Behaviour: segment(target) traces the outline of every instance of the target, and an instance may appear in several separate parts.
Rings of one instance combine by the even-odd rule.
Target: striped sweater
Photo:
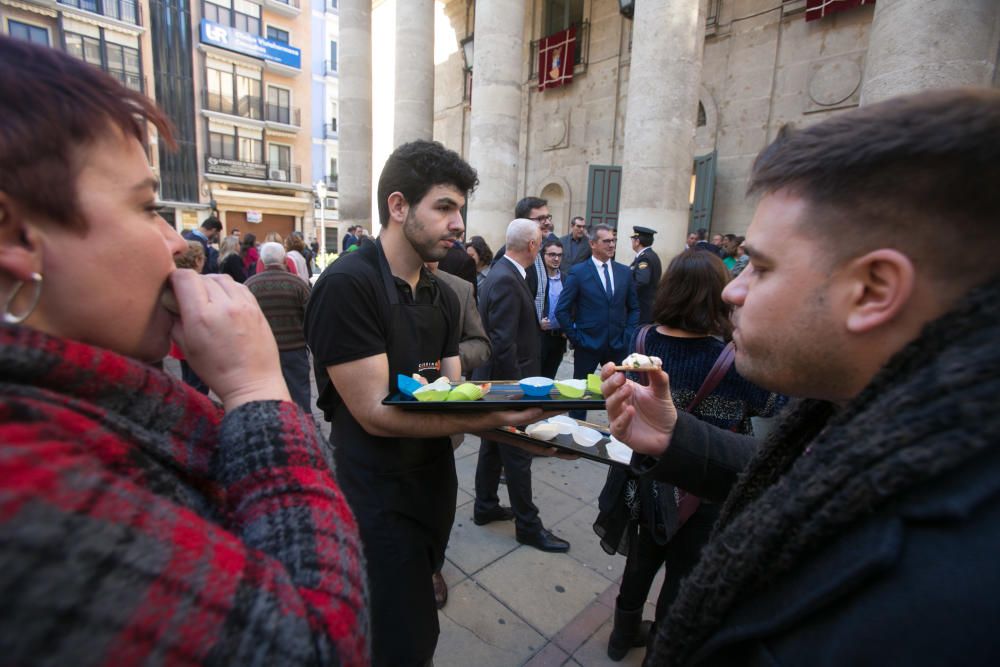
[[[284,351],[306,348],[306,343],[303,330],[305,309],[310,290],[309,285],[296,275],[285,270],[283,266],[268,266],[264,271],[256,274],[247,280],[245,285],[255,296],[272,330],[279,349]]]

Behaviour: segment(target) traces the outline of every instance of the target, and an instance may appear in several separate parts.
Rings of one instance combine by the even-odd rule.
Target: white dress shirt
[[[608,260],[607,262],[602,262],[592,257],[590,259],[594,264],[600,277],[602,283],[605,287],[606,291],[610,291],[611,295],[615,293],[614,278],[612,260]],[[604,285],[605,281],[605,275],[603,267],[606,263],[608,266],[608,277],[611,281],[610,290],[608,290],[609,285]]]

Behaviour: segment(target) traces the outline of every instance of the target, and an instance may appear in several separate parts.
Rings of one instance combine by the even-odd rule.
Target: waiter
[[[458,352],[460,314],[456,295],[425,268],[423,263],[440,261],[465,230],[460,211],[477,180],[476,172],[456,154],[436,142],[418,141],[398,147],[386,162],[377,187],[382,232],[378,240],[333,263],[317,281],[307,306],[305,332],[314,360],[321,409],[332,424],[331,436],[338,479],[358,521],[367,561],[374,665],[425,665],[433,658],[439,630],[431,576],[442,563],[455,512],[457,481],[449,435],[535,421],[543,415],[540,410],[465,414],[413,413],[380,404],[385,395],[396,391],[396,376],[418,373],[431,382],[442,374],[457,380],[461,373]],[[336,536],[315,536],[337,549]]]
[[[653,306],[662,271],[661,263],[657,254],[651,248],[653,241],[655,230],[641,226],[635,226],[631,235],[632,249],[636,254],[630,266],[633,280],[636,286],[640,310],[639,325],[652,323],[654,318]]]

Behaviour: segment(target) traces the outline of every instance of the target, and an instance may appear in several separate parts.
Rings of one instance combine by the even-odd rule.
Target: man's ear
[[[848,331],[859,334],[867,333],[896,319],[910,302],[914,293],[916,274],[915,268],[909,257],[895,249],[879,249],[851,261],[847,268],[847,278],[851,281],[849,311],[846,323]]]
[[[0,273],[12,280],[29,281],[33,273],[42,271],[41,235],[37,228],[30,222],[26,210],[5,193],[0,191]]]
[[[390,194],[388,198],[388,207],[390,220],[402,224],[406,220],[409,209],[409,205],[404,195],[397,191]]]

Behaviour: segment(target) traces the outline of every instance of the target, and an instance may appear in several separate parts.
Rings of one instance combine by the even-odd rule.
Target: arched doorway
[[[568,210],[568,204],[565,192],[562,186],[556,183],[548,183],[539,194],[540,197],[547,200],[550,213],[553,217],[554,233],[558,236],[566,235],[569,231]]]

